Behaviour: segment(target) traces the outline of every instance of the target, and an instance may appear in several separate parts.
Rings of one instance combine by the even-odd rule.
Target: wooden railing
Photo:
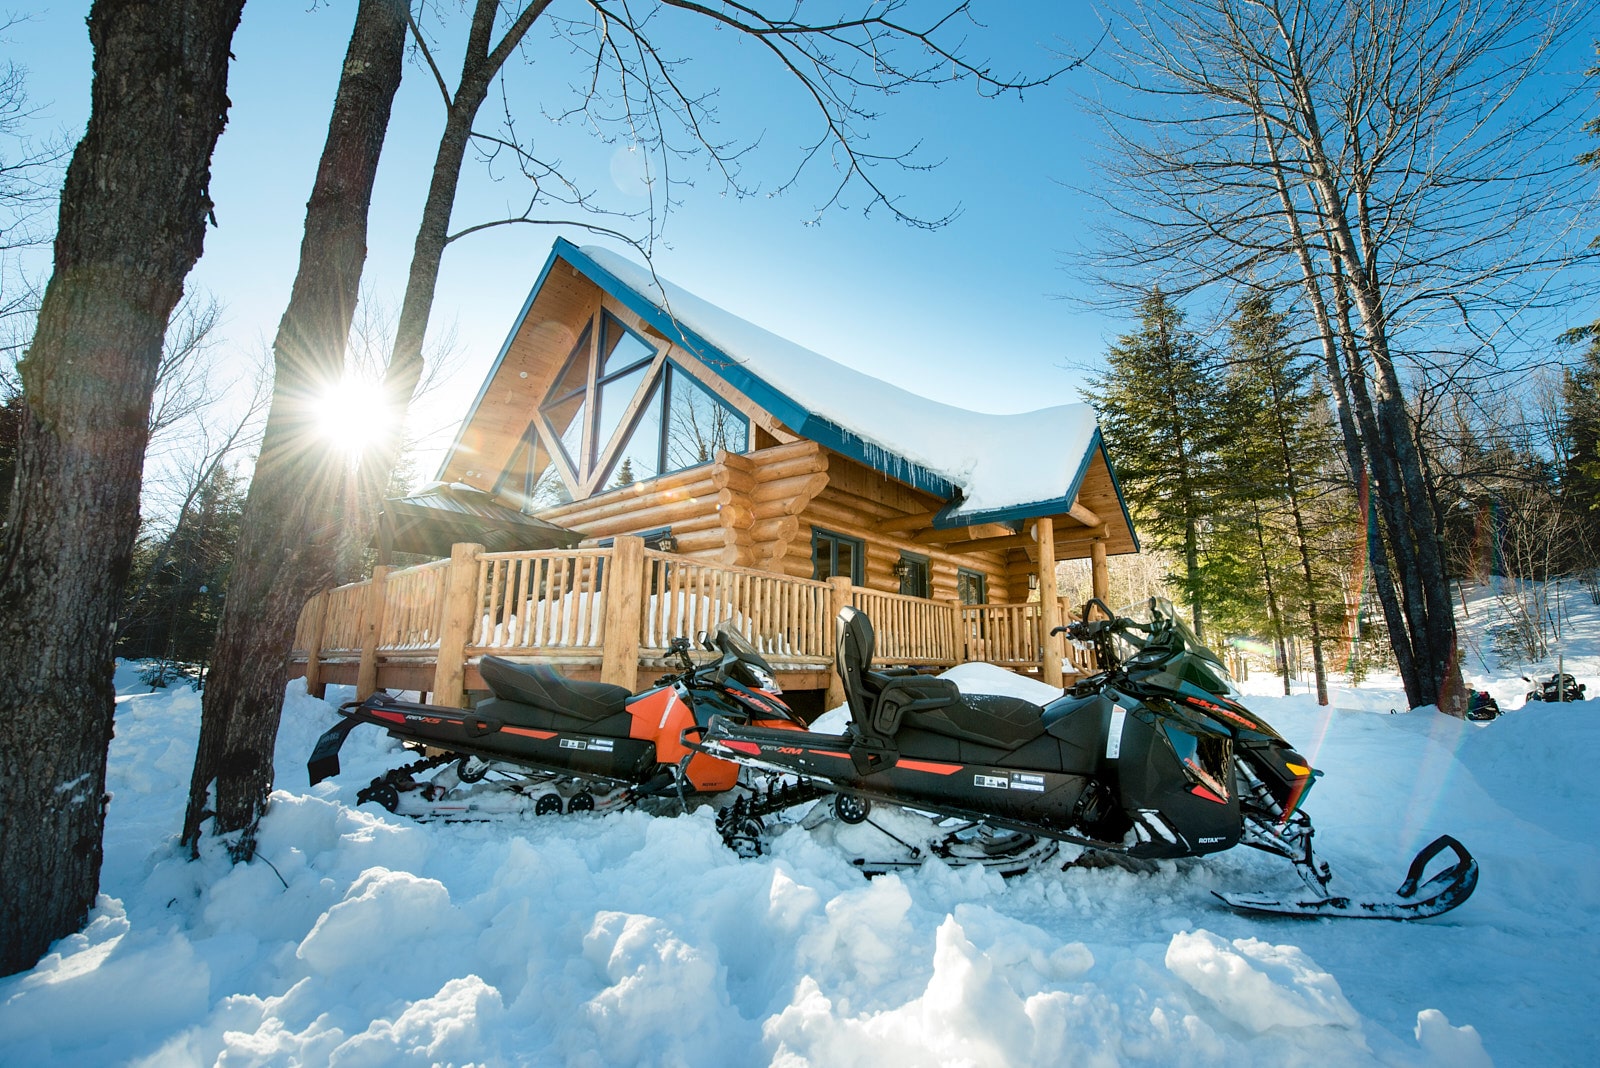
[[[438,650],[439,645],[440,604],[450,561],[437,561],[425,565],[387,574],[384,579],[385,586],[382,625],[378,635],[377,647],[382,653],[417,654]]]
[[[875,661],[899,664],[952,665],[964,661],[964,643],[957,627],[957,602],[939,602],[905,595],[854,588],[852,592],[852,604],[871,619],[875,635]]]
[[[639,640],[641,649],[661,653],[674,636],[693,636],[710,631],[719,623],[730,619],[756,648],[775,662],[794,661],[823,661],[831,659],[834,628],[830,584],[741,568],[709,565],[651,549],[643,553],[646,596],[642,598]]]
[[[397,571],[377,567],[371,580],[325,591],[309,600],[295,631],[296,658],[305,660],[307,687],[320,687],[322,664],[359,662],[357,691],[372,692],[382,663],[412,665],[410,678],[431,663],[433,699],[441,703],[462,703],[468,662],[485,654],[522,656],[599,666],[601,678],[632,687],[642,660],[661,657],[672,637],[694,637],[729,619],[778,669],[831,673],[838,611],[851,604],[869,615],[876,634],[875,663],[939,667],[976,659],[1022,670],[1048,670],[1047,641],[1069,674],[1094,671],[1092,655],[1045,633],[1040,603],[961,605],[854,587],[846,577],[816,581],[710,564],[647,549],[637,537],[620,537],[608,548],[489,553],[474,545],[456,545],[451,559]],[[1064,605],[1058,618],[1073,618]]]
[[[598,651],[603,647],[605,570],[613,552],[609,548],[480,553],[475,596],[475,625],[468,634],[467,655],[542,654]]]
[[[1031,602],[1019,604],[996,604],[966,605],[961,608],[964,637],[968,659],[977,660],[1008,666],[1039,664],[1042,656],[1042,614],[1038,603]]]

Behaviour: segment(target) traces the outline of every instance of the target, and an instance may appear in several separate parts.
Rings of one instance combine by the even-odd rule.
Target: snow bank
[[[791,828],[765,857],[740,861],[721,845],[708,811],[661,819],[638,812],[424,826],[354,802],[367,779],[405,759],[379,731],[358,729],[344,746],[342,776],[308,788],[303,761],[334,713],[291,684],[277,755],[278,790],[260,836],[260,862],[234,867],[215,849],[191,864],[174,847],[198,722],[198,701],[187,689],[139,696],[127,670],[110,765],[112,792],[102,899],[86,931],[62,940],[34,970],[0,981],[0,1063],[70,1065],[510,1064],[615,1065],[1445,1065],[1586,1064],[1592,1055],[1600,864],[1591,824],[1600,789],[1584,757],[1600,748],[1600,703],[1518,709],[1489,724],[1464,724],[1430,712],[1389,715],[1402,701],[1392,679],[1336,689],[1332,710],[1303,695],[1248,699],[1328,773],[1309,800],[1320,844],[1345,887],[1396,886],[1412,850],[1441,831],[1457,834],[1484,864],[1477,896],[1446,918],[1413,924],[1244,918],[1220,909],[1212,889],[1290,888],[1297,882],[1267,857],[1243,849],[1138,875],[1116,867],[1037,871],[1015,879],[937,865],[865,881],[822,834]],[[961,686],[1047,700],[1050,689],[980,664],[951,671]],[[1567,650],[1569,668],[1594,684],[1598,642]]]

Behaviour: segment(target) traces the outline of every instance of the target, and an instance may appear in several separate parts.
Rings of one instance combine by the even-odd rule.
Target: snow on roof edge
[[[556,251],[575,266],[609,289],[588,267],[608,276],[679,327],[715,350],[707,365],[766,408],[771,401],[791,410],[772,413],[806,434],[822,429],[799,414],[821,420],[861,443],[822,441],[889,475],[938,493],[937,488],[893,470],[896,461],[929,472],[962,498],[950,516],[1022,509],[1057,502],[1074,491],[1095,446],[1097,424],[1092,407],[1079,402],[1009,416],[978,413],[925,398],[825,357],[742,319],[624,257],[598,246],[577,247],[558,239]]]

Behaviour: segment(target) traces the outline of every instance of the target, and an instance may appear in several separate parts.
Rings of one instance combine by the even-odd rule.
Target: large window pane
[[[820,580],[836,576],[849,577],[853,585],[863,585],[864,544],[859,540],[821,529],[813,528],[813,548],[814,578]]]
[[[613,375],[653,356],[654,350],[626,328],[608,312],[602,312],[602,337],[598,375],[602,376]]]
[[[544,413],[551,431],[559,440],[571,470],[575,474],[581,474],[578,461],[581,456],[582,437],[586,411],[585,394],[579,393],[546,408]]]
[[[589,328],[586,326],[556,381],[546,396],[546,406],[564,399],[576,392],[581,392],[587,389],[589,357]]]
[[[652,387],[650,396],[642,407],[634,426],[602,486],[599,491],[651,478],[661,473],[660,460],[663,411],[663,390],[658,380]]]
[[[597,424],[591,460],[596,461],[604,453],[636,393],[650,370],[650,365],[646,363],[623,375],[613,378],[599,386],[596,416]]]
[[[748,427],[744,418],[726,406],[691,377],[673,368],[669,378],[665,471],[676,470],[711,461],[719,448],[739,454],[747,449]]]

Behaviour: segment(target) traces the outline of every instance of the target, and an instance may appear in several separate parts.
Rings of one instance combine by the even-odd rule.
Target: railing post
[[[465,708],[465,686],[466,646],[479,612],[478,595],[479,556],[484,546],[472,543],[458,543],[453,546],[444,584],[439,629],[439,648],[433,687],[434,703]]]
[[[838,641],[837,619],[842,609],[851,605],[853,588],[850,576],[833,576],[828,579],[830,609],[829,616],[831,623],[828,631],[834,635],[833,648],[829,650],[830,658],[836,657],[836,648]],[[829,682],[826,700],[827,708],[831,709],[845,703],[847,699],[842,680],[838,675],[836,661],[829,673]]]
[[[320,648],[325,630],[326,617],[329,598],[325,590],[316,594],[301,611],[310,614],[310,625],[307,641],[307,659],[305,674],[307,692],[310,696],[320,699],[325,698],[326,685],[321,678]]]
[[[955,598],[948,598],[943,602],[950,610],[950,648],[955,664],[965,663],[967,659],[965,647],[965,628],[963,623],[961,602]]]
[[[1056,585],[1053,518],[1041,517],[1035,520],[1035,534],[1037,541],[1039,590],[1041,611],[1040,618],[1040,641],[1042,656],[1042,681],[1051,686],[1059,687],[1063,686],[1062,658],[1059,644],[1051,634],[1052,630],[1061,623]]]
[[[617,536],[614,541],[611,556],[604,580],[604,605],[602,681],[634,689],[638,673],[645,570],[644,541],[636,536]]]
[[[373,569],[362,614],[361,655],[357,679],[357,700],[364,700],[377,689],[378,671],[378,644],[383,627],[386,608],[386,591],[387,577],[390,567],[386,565],[376,565]]]

